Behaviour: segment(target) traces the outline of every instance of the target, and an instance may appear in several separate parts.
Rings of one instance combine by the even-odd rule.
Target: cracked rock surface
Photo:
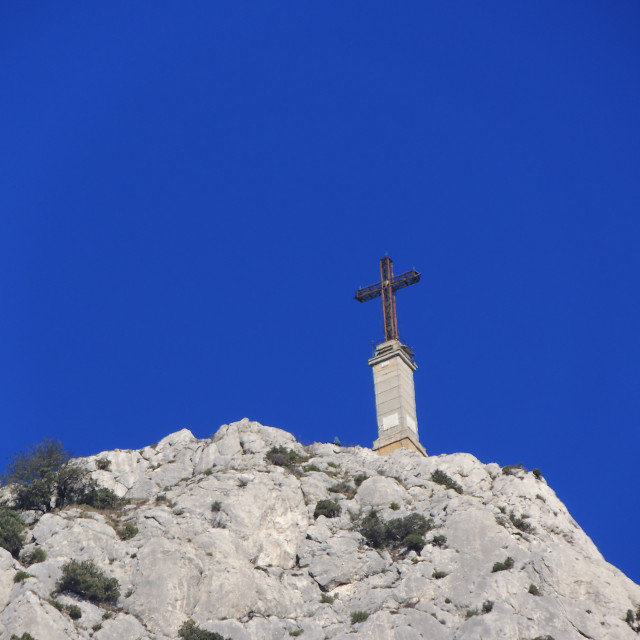
[[[0,547],[0,640],[28,633],[37,640],[174,640],[186,619],[233,640],[281,640],[293,633],[307,640],[362,638],[385,640],[529,640],[550,636],[556,640],[632,640],[640,637],[624,620],[626,612],[640,606],[640,587],[605,560],[543,479],[518,468],[506,476],[497,464],[483,464],[467,453],[425,457],[401,449],[383,458],[367,449],[318,443],[303,448],[290,433],[246,420],[223,426],[211,439],[198,440],[185,428],[140,451],[110,451],[80,460],[100,485],[131,501],[118,511],[73,507],[46,514],[22,514],[29,526],[23,554],[39,547],[47,552],[45,561],[26,567]],[[70,560],[90,560],[120,584],[118,604],[105,607],[63,593],[54,605],[51,595],[64,563]],[[421,552],[368,546],[357,525],[373,508],[384,522],[418,512],[433,523]],[[264,456],[272,447],[285,447],[305,459],[290,469],[269,463]],[[336,500],[342,509],[337,517],[313,516],[318,500]],[[440,469],[461,486],[462,494],[432,481],[432,472]],[[128,540],[121,539],[115,529],[131,522],[139,531]],[[78,605],[82,615],[74,620],[60,606]],[[512,567],[492,572],[494,564],[513,558]],[[17,571],[26,571],[30,577],[14,582]],[[363,612],[365,620],[352,622],[353,612]],[[342,483],[342,492],[329,491]]]

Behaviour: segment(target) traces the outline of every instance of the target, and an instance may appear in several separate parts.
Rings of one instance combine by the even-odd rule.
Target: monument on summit
[[[376,346],[374,355],[368,362],[373,371],[378,429],[378,437],[373,444],[373,450],[380,455],[385,455],[398,448],[403,448],[419,452],[426,456],[426,451],[419,441],[418,434],[413,373],[417,368],[412,350],[400,341],[397,324],[395,295],[397,290],[418,283],[421,274],[413,270],[394,276],[391,258],[385,257],[380,260],[380,282],[357,290],[354,298],[362,303],[377,297],[382,299],[385,341]]]

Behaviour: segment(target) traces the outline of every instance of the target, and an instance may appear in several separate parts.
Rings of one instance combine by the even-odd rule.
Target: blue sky
[[[640,4],[621,2],[299,3],[5,3],[0,11],[0,136],[0,295],[2,300],[0,358],[1,466],[15,452],[47,435],[60,438],[76,455],[145,446],[184,426],[203,438],[242,416],[289,430],[303,441],[333,440],[370,446],[376,435],[372,377],[366,361],[383,332],[379,300],[360,305],[352,299],[356,288],[377,282],[379,257],[391,255],[397,273],[416,267],[422,282],[398,293],[399,332],[417,353],[416,392],[420,438],[430,454],[468,451],[484,461],[538,467],[607,559],[640,583],[637,494],[640,411],[640,305],[638,293],[640,222]]]

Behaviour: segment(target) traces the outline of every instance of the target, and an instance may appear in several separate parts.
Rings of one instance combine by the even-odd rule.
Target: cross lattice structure
[[[387,256],[380,260],[380,282],[357,290],[354,298],[360,302],[364,302],[378,297],[382,297],[382,302],[384,325],[385,341],[394,340],[399,340],[397,324],[396,306],[395,295],[397,290],[419,282],[421,274],[414,270],[395,276],[393,274],[392,260]]]

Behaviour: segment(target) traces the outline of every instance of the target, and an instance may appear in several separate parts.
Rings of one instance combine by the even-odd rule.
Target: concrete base
[[[390,433],[386,433],[374,441],[372,449],[379,455],[386,455],[397,449],[402,448],[419,453],[426,457],[427,455],[426,451],[419,441],[414,433],[407,429],[397,429]]]

